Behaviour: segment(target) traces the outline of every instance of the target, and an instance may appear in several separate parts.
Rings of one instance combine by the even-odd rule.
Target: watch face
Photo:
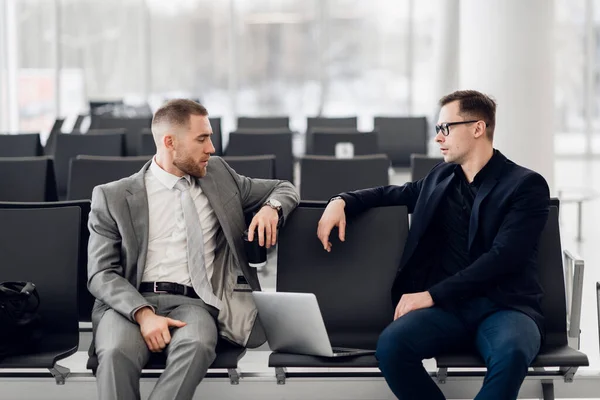
[[[275,199],[271,199],[267,202],[269,202],[269,204],[276,208],[280,208],[282,206],[280,201],[279,201]]]

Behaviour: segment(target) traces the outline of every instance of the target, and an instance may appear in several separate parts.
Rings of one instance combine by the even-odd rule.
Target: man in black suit
[[[473,345],[487,364],[487,373],[477,399],[516,399],[529,365],[538,353],[543,337],[543,319],[540,302],[543,295],[538,275],[537,255],[539,238],[546,222],[549,209],[549,190],[545,179],[539,174],[513,163],[493,147],[496,104],[490,97],[478,92],[469,90],[455,92],[442,98],[436,138],[446,162],[436,165],[424,179],[401,186],[388,186],[343,193],[331,199],[319,222],[318,235],[326,251],[332,251],[329,236],[333,227],[338,226],[340,239],[344,241],[346,218],[373,207],[405,205],[412,214],[412,224],[398,272],[392,288],[392,298],[395,308],[394,320],[380,335],[376,354],[380,368],[390,388],[399,399],[444,399],[442,393],[423,367],[421,360]]]

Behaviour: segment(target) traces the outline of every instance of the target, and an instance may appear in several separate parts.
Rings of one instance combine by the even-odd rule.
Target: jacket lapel
[[[477,195],[474,201],[470,219],[469,227],[468,250],[470,251],[479,226],[479,213],[481,204],[490,193],[497,183],[505,161],[507,158],[498,152],[497,156],[492,159],[493,164],[490,165],[491,169],[489,176],[482,182],[481,186],[477,192]]]
[[[138,288],[142,278],[145,265],[148,246],[149,226],[149,209],[147,195],[144,178],[146,171],[150,165],[150,160],[133,178],[133,183],[127,190],[126,198],[131,218],[134,233],[135,233],[138,247],[137,270],[137,280],[136,284]]]
[[[198,181],[203,192],[206,196],[218,220],[227,241],[232,249],[235,249],[235,244],[229,219],[222,204],[223,201],[220,190],[214,179],[214,174],[209,174],[198,180]],[[236,258],[237,258],[236,252],[233,252]]]
[[[448,188],[455,176],[456,175],[452,172],[435,187],[432,193],[427,202],[425,210],[425,216],[421,229],[418,233],[420,238],[430,223],[444,194]]]

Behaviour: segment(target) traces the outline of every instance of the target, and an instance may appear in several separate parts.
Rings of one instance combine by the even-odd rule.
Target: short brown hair
[[[440,108],[454,101],[459,101],[459,113],[464,115],[469,118],[478,119],[483,120],[486,124],[486,134],[489,140],[493,140],[495,126],[496,102],[489,96],[474,90],[459,90],[445,96],[440,99],[439,102]]]
[[[155,136],[157,134],[156,130],[159,125],[163,125],[183,127],[189,126],[189,120],[191,115],[208,116],[208,112],[204,106],[191,100],[185,99],[175,99],[167,102],[158,109],[153,116],[152,125],[152,132]]]

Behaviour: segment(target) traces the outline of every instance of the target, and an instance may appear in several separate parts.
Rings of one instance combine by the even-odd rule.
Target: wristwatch
[[[281,202],[275,199],[271,198],[270,198],[262,205],[264,206],[268,206],[277,211],[280,218],[282,215],[282,206]]]

